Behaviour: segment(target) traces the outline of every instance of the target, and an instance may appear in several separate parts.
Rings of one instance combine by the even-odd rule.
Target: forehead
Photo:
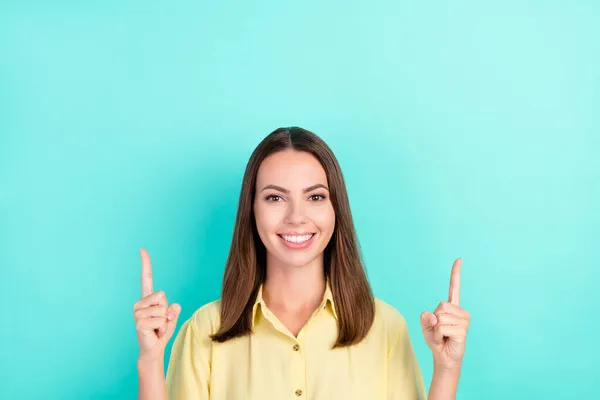
[[[259,167],[257,177],[257,186],[263,186],[269,184],[276,184],[290,189],[307,187],[313,184],[320,183],[327,185],[327,177],[324,169],[316,157],[309,153],[295,150],[285,150],[270,155],[264,159]]]

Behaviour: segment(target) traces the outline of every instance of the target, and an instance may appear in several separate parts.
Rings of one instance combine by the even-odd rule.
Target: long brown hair
[[[253,209],[257,173],[261,163],[267,156],[280,151],[291,149],[308,152],[317,158],[325,170],[329,186],[330,198],[335,212],[336,222],[332,237],[324,251],[324,275],[330,282],[338,320],[338,337],[333,348],[352,345],[358,343],[366,336],[372,325],[375,313],[375,302],[363,264],[361,253],[350,209],[347,192],[341,169],[332,151],[322,139],[310,131],[297,127],[277,129],[264,138],[251,155],[244,174],[232,241],[224,273],[221,301],[221,323],[219,331],[211,336],[212,340],[221,342],[251,333],[252,310],[260,285],[264,282],[266,275],[266,249],[258,234]]]

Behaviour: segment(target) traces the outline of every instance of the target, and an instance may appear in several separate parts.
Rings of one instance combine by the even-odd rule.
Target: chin
[[[308,265],[314,258],[303,260],[292,260],[288,259],[284,259],[282,260],[285,265],[289,268],[297,269],[302,268]]]
[[[319,253],[314,250],[294,250],[283,248],[284,249],[279,249],[273,254],[277,254],[277,258],[282,262],[291,267],[302,267],[308,264],[318,257]]]

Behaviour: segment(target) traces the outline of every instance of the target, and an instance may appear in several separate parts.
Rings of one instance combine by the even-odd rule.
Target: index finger
[[[152,269],[149,254],[145,249],[141,248],[140,250],[140,254],[142,262],[142,274],[141,278],[142,290],[142,298],[143,298],[153,293],[152,273]]]
[[[462,263],[462,258],[458,258],[454,263],[452,268],[450,281],[449,294],[449,302],[458,306],[460,306],[459,301],[460,303],[460,271]]]

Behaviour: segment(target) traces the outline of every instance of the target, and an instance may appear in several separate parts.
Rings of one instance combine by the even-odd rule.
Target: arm
[[[206,308],[202,308],[182,325],[178,334],[173,343],[166,375],[165,386],[168,400],[185,400],[189,399],[204,400],[209,400],[210,375],[212,358],[212,340],[208,337],[211,320],[207,318]]]
[[[138,359],[137,366],[139,381],[139,391],[138,400],[167,400],[167,396],[165,387],[164,368],[164,359],[145,362]]]
[[[153,292],[152,269],[149,253],[141,247],[140,252],[142,263],[142,299],[135,303],[133,309],[137,335],[140,348],[137,364],[139,386],[138,399],[143,400],[166,400],[164,369],[164,349],[174,332],[182,307],[174,302],[169,306],[164,291]]]
[[[394,317],[390,319],[394,321],[390,327],[391,336],[390,339],[390,347],[388,351],[388,400],[425,400],[425,387],[422,375],[411,341],[407,324],[405,318],[398,312],[393,310]]]
[[[428,395],[428,400],[455,400],[458,383],[460,375],[460,370],[455,371],[453,370],[447,370],[442,367],[434,366],[434,372]]]
[[[425,340],[433,355],[434,365],[434,372],[429,392],[428,400],[455,400],[465,349],[467,331],[469,326],[470,314],[467,310],[461,308],[459,304],[460,294],[460,271],[463,259],[459,258],[454,263],[451,274],[448,302],[442,301],[433,313],[425,311],[421,315],[421,325]]]

